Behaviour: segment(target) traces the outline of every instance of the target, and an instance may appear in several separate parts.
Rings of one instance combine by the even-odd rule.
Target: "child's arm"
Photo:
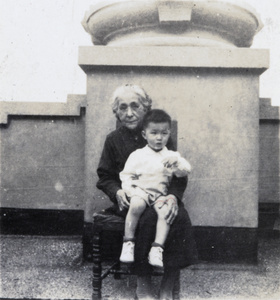
[[[185,159],[183,157],[179,156],[178,159],[178,163],[177,170],[175,170],[174,174],[178,177],[183,177],[188,175],[191,171],[191,166],[189,162]]]
[[[188,175],[191,171],[191,166],[187,160],[182,157],[181,156],[177,151],[176,153],[175,151],[174,156],[173,155],[164,159],[163,162],[163,163],[166,168],[170,168],[170,169],[173,173],[175,175],[178,177],[184,177]]]
[[[132,189],[134,179],[137,177],[136,171],[137,165],[136,167],[137,161],[133,156],[134,155],[130,155],[127,160],[125,164],[125,166],[122,172],[121,171],[119,175],[122,183],[122,188],[125,192],[131,190],[131,187]]]
[[[147,198],[147,193],[141,189],[138,185],[138,181],[141,176],[141,175],[137,170],[141,167],[142,163],[141,161],[141,157],[139,157],[138,153],[132,153],[127,160],[125,166],[123,170],[120,174],[120,179],[122,182],[122,188],[129,197],[131,197],[135,195],[139,196],[143,198]]]

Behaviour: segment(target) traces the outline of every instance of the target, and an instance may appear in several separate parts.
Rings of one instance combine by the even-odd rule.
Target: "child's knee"
[[[130,206],[129,211],[130,209],[131,213],[136,214],[142,213],[145,209],[146,208],[146,204],[144,200],[145,199],[143,199],[139,197],[132,197],[130,201]]]

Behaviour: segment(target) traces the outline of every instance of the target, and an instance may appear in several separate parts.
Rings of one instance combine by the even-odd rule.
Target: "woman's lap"
[[[173,267],[182,268],[197,262],[197,254],[196,247],[192,232],[191,222],[188,214],[182,203],[179,207],[178,214],[171,227],[165,245],[164,254],[163,258],[165,267]],[[149,264],[147,259],[150,248],[155,236],[157,217],[156,213],[153,208],[147,208],[141,217],[136,234],[135,255],[135,269],[138,275],[145,275],[151,272],[152,268]]]
[[[163,258],[165,267],[178,268],[183,268],[188,266],[197,262],[197,251],[190,219],[188,213],[182,203],[179,206],[178,214],[171,226],[165,245]],[[148,207],[144,212],[140,219],[136,233],[135,254],[135,261],[134,265],[136,274],[141,275],[147,275],[151,273],[152,267],[148,262],[148,254],[155,237],[157,219],[157,215],[155,211],[152,207]],[[128,210],[120,212],[116,205],[110,208],[110,210],[120,216],[125,217]]]

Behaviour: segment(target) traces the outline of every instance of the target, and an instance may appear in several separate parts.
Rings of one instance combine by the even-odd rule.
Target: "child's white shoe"
[[[163,249],[161,247],[157,246],[153,246],[150,251],[149,254],[148,258],[149,262],[152,266],[159,267],[163,268]]]
[[[120,257],[120,261],[126,263],[130,263],[134,262],[134,249],[135,243],[131,241],[127,241],[129,242],[124,242],[122,248],[121,256]]]

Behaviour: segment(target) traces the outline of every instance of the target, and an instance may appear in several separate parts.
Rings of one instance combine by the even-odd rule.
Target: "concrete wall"
[[[83,210],[85,208],[84,201],[85,179],[84,173],[85,127],[85,116],[77,111],[62,110],[53,103],[48,103],[52,114],[57,116],[34,116],[34,114],[49,114],[44,110],[40,112],[34,108],[34,103],[29,110],[31,116],[18,116],[12,116],[7,124],[2,124],[0,128],[1,148],[1,182],[0,191],[1,207],[16,208],[43,209]],[[279,137],[280,123],[279,108],[270,106],[270,99],[260,99],[260,146],[259,201],[269,203],[280,203],[279,190],[280,186],[279,147],[280,142]],[[108,125],[106,121],[102,126],[95,127],[96,133],[95,137],[98,141],[95,146],[98,155],[100,153],[106,133],[115,128],[115,121],[108,104],[109,99],[100,94],[100,104],[106,108],[108,115]],[[205,136],[208,130],[213,129],[214,123],[200,128],[190,128],[187,132],[183,133],[188,145],[187,150],[179,149],[192,160],[194,150],[199,149],[210,151],[213,147],[209,141],[203,145],[188,144],[189,140],[196,130]],[[161,91],[159,95],[160,87],[153,92],[150,86],[146,86],[154,99],[154,107],[165,107],[172,100]],[[24,103],[6,103],[6,115],[21,114]],[[199,106],[200,111],[217,117],[213,101],[204,99],[204,105]],[[190,193],[195,193],[197,180],[204,180],[193,175],[190,179],[189,189],[187,193],[187,198]],[[233,132],[224,132],[216,135],[216,141],[232,138]],[[206,155],[202,160],[206,165],[207,174],[203,174],[204,178],[212,172],[211,166],[207,166],[210,157]],[[205,179],[205,192],[213,190],[214,186],[210,186]],[[105,199],[104,195],[100,194],[104,199],[104,205],[110,205],[109,201]],[[194,115],[186,113],[190,123]],[[196,164],[194,164],[194,175],[198,172]],[[176,117],[177,112],[172,110],[172,114]],[[64,105],[69,107],[73,104],[69,103]],[[222,146],[221,152],[227,151]],[[92,170],[93,177],[96,169]],[[171,97],[175,97],[176,93]]]
[[[259,178],[259,203],[280,203],[280,133],[280,114],[279,107],[274,107],[270,106],[270,99],[260,99],[260,155]]]
[[[203,48],[197,47],[125,47],[119,48],[98,46],[98,47],[81,47],[79,63],[88,75],[87,87],[86,152],[86,220],[90,220],[93,212],[107,206],[104,194],[96,189],[91,183],[97,181],[96,169],[105,137],[116,125],[110,109],[110,96],[116,87],[125,83],[134,83],[143,86],[154,101],[154,107],[160,107],[167,110],[178,122],[178,149],[191,163],[193,168],[188,187],[183,199],[188,209],[193,225],[202,226],[216,226],[256,228],[258,223],[259,117],[259,76],[268,66],[268,52],[264,50]],[[102,133],[96,137],[96,131]]]
[[[46,104],[35,104],[30,106],[29,114],[38,114],[34,116],[23,115],[10,117],[8,124],[2,124],[0,132],[1,144],[1,185],[0,189],[1,203],[1,207],[12,208],[45,209],[65,209],[84,210],[84,149],[85,141],[84,114],[80,114],[80,108],[76,111],[71,111],[72,101],[67,104],[58,105],[50,103]],[[24,103],[11,103],[10,108],[10,114],[21,114],[25,105],[30,105]],[[2,102],[3,107],[2,111],[8,111],[9,104],[5,102],[5,108]],[[52,115],[48,115],[48,111],[43,107],[48,105]],[[52,105],[56,110],[51,110]],[[5,117],[1,122],[5,123]],[[38,116],[43,114],[47,116]],[[69,112],[72,116],[68,116]]]

